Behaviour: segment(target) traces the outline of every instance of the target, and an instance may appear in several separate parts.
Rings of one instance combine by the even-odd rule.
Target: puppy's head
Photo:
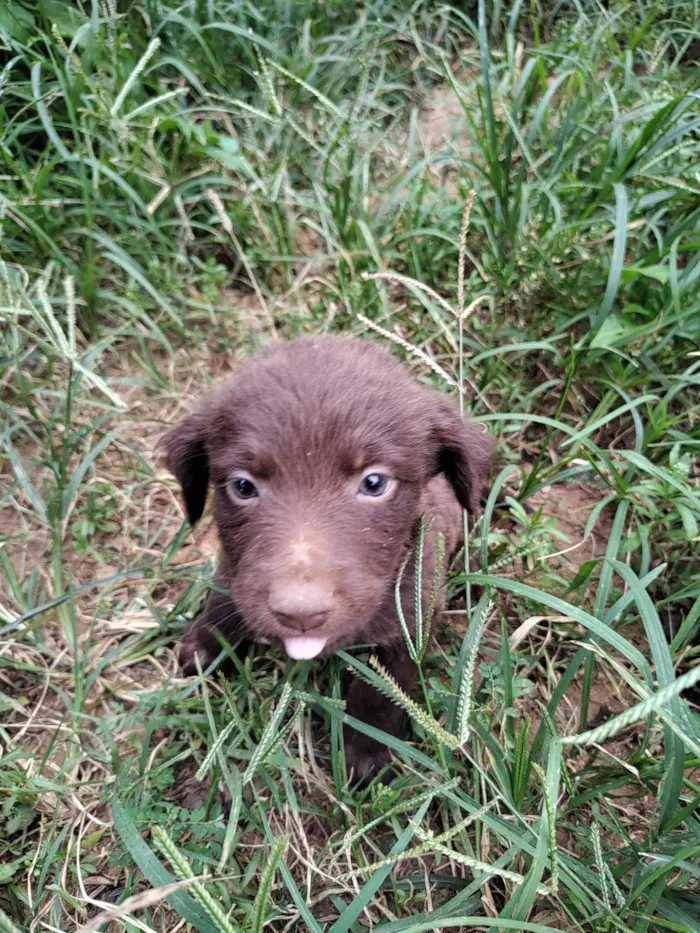
[[[168,465],[181,484],[188,519],[194,524],[202,514],[209,485],[213,486],[215,515],[233,598],[253,637],[283,645],[293,658],[324,656],[343,646],[374,640],[370,622],[391,591],[400,562],[421,511],[421,492],[432,477],[444,472],[462,506],[474,512],[486,480],[492,443],[481,427],[463,420],[452,402],[415,382],[394,359],[370,341],[326,337],[276,345],[244,364],[237,378],[167,434],[164,443]]]

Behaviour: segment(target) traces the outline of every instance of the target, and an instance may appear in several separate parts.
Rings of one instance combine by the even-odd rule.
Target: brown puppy
[[[194,524],[202,514],[209,484],[214,488],[214,508],[222,555],[204,612],[184,635],[180,658],[184,673],[193,673],[195,651],[205,667],[221,650],[214,629],[233,642],[244,638],[272,645],[296,659],[324,658],[341,648],[361,644],[376,644],[378,658],[403,687],[409,690],[415,673],[396,615],[394,589],[399,566],[414,538],[421,513],[433,524],[426,540],[423,578],[427,603],[435,561],[435,534],[442,531],[448,556],[461,541],[461,507],[475,512],[486,482],[493,442],[484,429],[463,419],[452,401],[414,381],[398,362],[372,342],[344,337],[323,337],[275,344],[243,365],[235,379],[169,432],[164,440],[167,463],[181,485],[188,518]],[[349,692],[347,713],[397,736],[403,732],[402,712],[368,685],[355,680]],[[387,748],[352,729],[346,729],[346,762],[356,778],[367,778],[390,760]],[[402,583],[404,610],[409,626],[413,624],[413,579],[409,568]]]

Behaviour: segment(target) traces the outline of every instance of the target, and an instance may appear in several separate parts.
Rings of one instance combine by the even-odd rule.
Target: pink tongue
[[[288,655],[295,660],[301,660],[312,659],[321,653],[328,639],[327,637],[300,636],[290,637],[284,639],[284,645]]]

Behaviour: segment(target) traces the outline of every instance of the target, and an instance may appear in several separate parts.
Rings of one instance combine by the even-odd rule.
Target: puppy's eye
[[[392,478],[382,473],[370,473],[362,478],[358,492],[361,495],[378,498],[384,496],[390,489],[392,485]]]
[[[229,489],[231,497],[238,500],[247,500],[259,497],[259,492],[253,480],[248,475],[239,475],[232,480],[229,485]]]

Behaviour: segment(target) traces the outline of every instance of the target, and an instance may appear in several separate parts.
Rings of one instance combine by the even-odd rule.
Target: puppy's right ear
[[[209,464],[205,441],[206,441],[205,421],[202,413],[196,413],[187,417],[167,433],[161,442],[165,453],[166,465],[179,481],[189,522],[193,525],[201,516],[204,509],[209,481]]]
[[[481,498],[488,486],[488,475],[495,442],[483,427],[462,417],[453,401],[433,393],[433,427],[434,439],[437,446],[436,471],[444,473],[453,487],[456,497],[462,506],[473,514],[477,511]]]

